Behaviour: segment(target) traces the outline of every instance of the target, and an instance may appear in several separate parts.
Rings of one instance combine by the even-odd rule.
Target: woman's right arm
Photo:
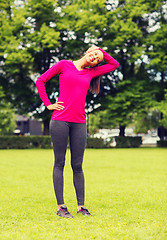
[[[104,75],[116,69],[119,65],[119,63],[111,56],[106,52],[100,48],[95,46],[94,46],[87,50],[89,51],[86,52],[97,50],[97,49],[101,51],[103,54],[104,59],[106,63],[107,64],[105,64],[101,66],[94,67],[89,69],[90,72],[92,77],[93,78]]]
[[[63,64],[63,60],[59,62],[54,65],[50,68],[37,79],[36,84],[37,89],[40,97],[44,104],[49,110],[53,110],[57,108],[58,107],[57,105],[53,104],[51,104],[51,103],[46,92],[45,83],[50,80],[50,79],[56,75],[61,73]],[[54,105],[56,106],[51,107],[50,105]]]

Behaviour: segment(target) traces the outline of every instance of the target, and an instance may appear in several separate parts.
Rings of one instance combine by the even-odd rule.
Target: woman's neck
[[[86,67],[88,66],[87,63],[86,58],[85,60],[85,56],[80,59],[75,61],[73,61],[73,62],[75,66],[78,70],[82,70]]]

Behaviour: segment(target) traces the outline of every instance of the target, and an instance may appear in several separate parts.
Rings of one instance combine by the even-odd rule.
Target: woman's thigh
[[[74,123],[72,124],[71,125],[70,131],[69,135],[70,137],[70,142],[71,158],[72,164],[75,164],[76,161],[82,162],[85,148],[86,144],[86,140],[87,134],[86,124],[80,123]]]
[[[50,130],[53,146],[55,157],[55,161],[63,161],[65,160],[65,156],[68,142],[69,130],[69,125],[65,122],[63,121],[51,120],[50,125]]]

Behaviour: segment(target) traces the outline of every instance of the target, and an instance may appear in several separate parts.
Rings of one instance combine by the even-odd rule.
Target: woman
[[[77,213],[81,213],[84,215],[91,215],[84,205],[84,176],[82,168],[83,157],[86,143],[86,125],[85,104],[88,88],[93,93],[98,94],[100,81],[96,78],[116,69],[119,65],[119,63],[107,53],[99,47],[94,46],[89,48],[85,55],[80,59],[76,61],[62,60],[54,65],[37,79],[36,85],[40,96],[43,102],[48,109],[53,111],[53,112],[50,124],[50,128],[53,145],[55,160],[53,171],[53,178],[54,188],[58,206],[57,215],[68,218],[72,218],[72,217],[64,203],[63,192],[63,172],[65,161],[65,156],[69,137],[70,142],[71,160],[71,164],[73,171],[73,181],[76,192],[78,206],[77,209]],[[57,103],[51,104],[46,92],[45,83],[59,73],[59,95]],[[103,58],[107,63],[101,66],[95,66],[103,61]]]

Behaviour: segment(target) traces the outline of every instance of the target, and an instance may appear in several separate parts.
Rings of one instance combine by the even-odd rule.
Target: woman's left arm
[[[104,59],[106,63],[105,65],[104,63],[104,65],[92,68],[91,67],[91,72],[90,70],[92,77],[93,78],[104,75],[116,69],[117,67],[118,69],[119,63],[117,61],[106,52],[103,49],[99,48],[99,50],[103,53]]]

